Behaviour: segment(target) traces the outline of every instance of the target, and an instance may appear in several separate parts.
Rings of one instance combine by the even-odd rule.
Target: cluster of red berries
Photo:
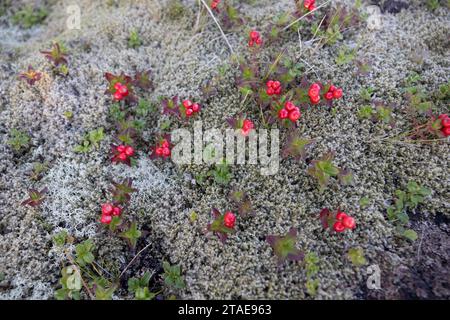
[[[116,90],[113,94],[115,100],[119,101],[123,99],[127,96],[129,95],[129,90],[127,86],[119,82],[117,82],[116,84],[115,82],[114,89]]]
[[[278,113],[278,117],[281,119],[285,119],[289,118],[290,121],[295,122],[300,118],[301,114],[299,108],[292,103],[291,101],[287,101],[284,106],[284,108],[280,109]]]
[[[218,5],[219,5],[221,0],[212,0],[211,5],[211,9],[216,10],[217,10]]]
[[[308,91],[308,95],[312,104],[318,104],[320,101],[320,92],[321,88],[320,84],[316,83],[313,83],[310,87]]]
[[[310,11],[312,11],[316,8],[315,4],[315,0],[305,0],[304,3],[304,7]]]
[[[168,140],[166,139],[162,139],[159,144],[155,149],[155,151],[156,155],[161,157],[166,158],[170,156],[171,155],[170,144]]]
[[[269,80],[266,84],[266,92],[269,96],[276,95],[280,95],[281,93],[281,84],[279,81],[275,81]]]
[[[255,45],[260,46],[262,44],[262,40],[260,36],[260,33],[254,30],[250,32],[249,36],[249,40],[248,44],[251,48],[252,47]]]
[[[115,153],[112,159],[112,162],[126,162],[130,159],[128,158],[134,156],[135,152],[134,148],[128,145],[120,145],[116,147],[114,147],[114,153]]]
[[[110,224],[114,216],[120,216],[122,212],[122,209],[119,207],[111,205],[113,204],[107,203],[105,204],[103,204],[101,208],[102,212],[101,218],[100,221],[103,224]]]
[[[439,115],[438,119],[440,119],[441,127],[440,129],[443,135],[446,137],[450,136],[450,119],[448,115],[446,114],[443,114]]]
[[[198,113],[200,110],[200,105],[197,103],[192,103],[192,101],[188,100],[184,100],[182,103],[186,117],[190,117],[191,116],[195,113]]]
[[[224,220],[224,226],[228,228],[233,229],[235,225],[236,219],[236,215],[229,211],[225,213],[223,218]]]
[[[245,119],[242,126],[241,131],[244,136],[247,136],[252,129],[254,128],[254,124],[251,120],[247,119]]]
[[[356,226],[355,219],[349,216],[345,213],[339,211],[336,215],[336,221],[333,226],[334,231],[338,232],[342,232],[346,230],[347,229],[354,229]]]
[[[321,85],[318,83],[313,83],[310,87],[308,91],[308,95],[310,98],[310,102],[313,104],[318,104],[320,101],[320,97]],[[328,90],[325,94],[324,96],[326,100],[339,99],[343,96],[343,90],[340,88],[338,88],[333,85],[331,85]]]
[[[338,88],[333,85],[331,85],[328,91],[324,96],[326,100],[339,99],[343,96],[343,90],[340,88]]]

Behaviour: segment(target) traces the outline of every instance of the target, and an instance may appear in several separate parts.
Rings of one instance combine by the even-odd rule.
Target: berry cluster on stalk
[[[254,30],[252,30],[249,35],[249,41],[248,43],[249,47],[258,46],[262,45],[262,40],[259,32]]]

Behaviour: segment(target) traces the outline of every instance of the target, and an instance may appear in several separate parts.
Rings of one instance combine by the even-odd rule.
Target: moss
[[[185,14],[186,10],[185,6],[183,4],[180,0],[170,0],[167,6],[167,13],[170,19],[174,20],[180,18]]]
[[[23,28],[28,29],[34,26],[42,23],[47,17],[49,12],[45,7],[35,8],[31,6],[27,6],[16,12],[12,17],[12,22],[17,25],[19,25]]]

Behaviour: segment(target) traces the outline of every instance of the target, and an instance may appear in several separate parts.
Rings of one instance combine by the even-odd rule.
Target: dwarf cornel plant
[[[335,177],[338,178],[341,184],[346,185],[350,184],[352,181],[352,176],[351,172],[345,169],[340,168],[333,164],[332,159],[333,161],[334,155],[332,152],[328,152],[319,159],[317,160],[313,160],[307,171],[310,175],[317,179],[321,190],[325,189],[328,184],[331,177]]]
[[[29,198],[25,200],[21,203],[23,206],[27,205],[32,207],[36,207],[40,205],[43,201],[46,198],[44,197],[45,193],[49,190],[47,188],[43,188],[40,192],[36,189],[30,189],[28,190]]]
[[[11,147],[14,151],[18,152],[22,150],[29,146],[30,140],[30,136],[26,133],[22,131],[18,130],[14,128],[14,129],[11,130],[10,134],[10,138],[7,142],[7,144],[11,146]]]
[[[353,265],[359,267],[364,265],[367,263],[366,259],[364,255],[364,250],[361,248],[350,248],[347,254],[348,259],[350,260]]]
[[[136,192],[137,192],[137,189],[133,188],[132,185],[132,179],[130,178],[126,178],[120,183],[114,182],[112,183],[113,187],[109,190],[111,192],[113,201],[116,205],[120,205],[120,204],[124,205],[128,203],[130,201],[131,197],[131,193]]]
[[[92,252],[94,248],[93,240],[89,239],[77,245],[75,249],[76,253],[76,262],[82,267],[93,262],[95,258]]]
[[[130,33],[128,41],[128,46],[131,48],[137,48],[142,45],[142,42],[137,31],[136,30],[132,30]]]
[[[132,222],[129,228],[125,231],[121,233],[121,236],[127,240],[132,248],[135,248],[137,243],[137,240],[141,237],[142,233],[137,227],[137,223],[136,222]]]
[[[48,15],[48,10],[44,7],[39,8],[35,8],[32,6],[26,6],[17,12],[12,16],[12,20],[13,24],[21,26],[23,28],[28,29],[36,25],[41,24],[45,20]]]
[[[400,235],[412,241],[416,240],[418,236],[414,230],[405,228],[405,227],[409,222],[408,210],[414,210],[418,205],[424,201],[425,197],[431,195],[431,190],[427,188],[421,186],[414,181],[410,181],[407,185],[407,191],[399,190],[399,189],[395,191],[395,196],[394,205],[388,207],[387,211],[387,215],[388,219],[396,225],[397,231]]]
[[[278,259],[278,265],[280,265],[286,261],[298,261],[304,259],[304,254],[296,247],[296,243],[297,231],[295,228],[291,228],[289,232],[285,236],[269,235],[266,238],[266,240],[272,248],[274,252]]]
[[[305,264],[306,274],[307,278],[306,285],[307,293],[311,296],[315,296],[317,293],[318,288],[320,283],[319,279],[315,278],[319,270],[318,262],[319,264],[319,258],[316,253],[312,252],[308,252],[306,255],[304,260]]]
[[[164,283],[168,286],[177,289],[182,289],[186,287],[185,282],[181,272],[181,267],[178,265],[170,265],[169,262],[165,261],[164,260],[163,265],[164,275],[163,273]]]
[[[55,299],[60,300],[72,299],[76,300],[80,300],[81,291],[82,287],[82,279],[80,271],[75,265],[71,265],[66,267],[61,270],[61,274],[62,276],[58,283],[63,287],[55,291]]]
[[[149,291],[149,282],[151,278],[151,275],[149,271],[145,272],[143,276],[139,278],[134,277],[129,279],[128,282],[128,291],[133,293],[136,300],[151,300],[155,298],[159,292],[154,293]]]
[[[212,207],[211,213],[213,221],[207,225],[207,230],[217,236],[224,245],[229,235],[230,234],[235,232],[234,227],[236,218],[233,213],[229,212],[229,211],[222,215],[218,209]]]
[[[99,148],[100,144],[100,142],[104,139],[105,135],[103,126],[102,128],[95,129],[91,131],[85,135],[81,144],[75,146],[74,151],[80,153],[86,153],[92,151],[94,147],[95,149]]]

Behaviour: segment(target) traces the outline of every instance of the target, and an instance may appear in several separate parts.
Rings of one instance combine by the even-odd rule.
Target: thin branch
[[[87,292],[91,300],[95,300],[95,297],[91,292],[88,286],[84,280],[82,276],[82,274],[78,266],[70,254],[71,253],[66,252],[66,255],[68,259],[74,268],[75,268],[79,275],[83,286]]]
[[[328,0],[319,6],[314,9],[315,10],[310,11],[299,18],[295,20],[287,26],[286,27],[281,30],[284,31],[285,31],[300,21],[307,16],[311,14],[317,10],[323,7],[332,1],[330,0]],[[204,0],[200,0],[202,1]]]
[[[149,247],[150,247],[151,243],[148,244],[136,254],[133,258],[128,264],[125,268],[121,273],[119,276],[119,280],[121,278],[126,271],[130,266],[136,259],[139,255]]]
[[[225,34],[216,18],[211,10],[204,0],[200,0],[207,10],[208,12],[211,16],[218,27],[229,48],[232,54],[234,54],[234,51]]]

